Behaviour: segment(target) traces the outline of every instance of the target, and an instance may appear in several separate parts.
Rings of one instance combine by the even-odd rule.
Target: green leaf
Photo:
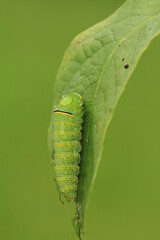
[[[160,0],[128,0],[123,6],[110,17],[77,36],[72,42],[65,54],[57,76],[54,97],[54,103],[58,101],[63,94],[67,93],[71,93],[75,91],[81,94],[83,98],[85,111],[84,113],[83,134],[80,170],[76,208],[76,216],[73,223],[78,237],[83,230],[84,220],[89,199],[95,179],[101,158],[103,148],[103,144],[107,129],[110,122],[116,105],[120,96],[124,90],[128,80],[135,68],[143,52],[145,51],[152,39],[160,33]]]

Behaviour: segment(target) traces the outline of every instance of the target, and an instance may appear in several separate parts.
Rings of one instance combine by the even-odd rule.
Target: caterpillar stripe
[[[81,138],[81,133],[83,118],[82,120],[83,114],[83,109],[82,104],[83,104],[81,95],[77,93],[71,93],[73,94],[63,95],[59,102],[54,108],[52,122],[52,131],[53,155],[52,153],[54,163],[55,165],[56,181],[61,197],[61,193],[65,198],[70,204],[76,200],[79,169],[80,157],[81,145],[80,141],[82,137]]]

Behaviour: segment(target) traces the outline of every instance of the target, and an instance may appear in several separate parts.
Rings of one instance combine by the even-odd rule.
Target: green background
[[[112,14],[125,1],[121,0],[83,0],[79,1],[71,0],[64,1],[60,0],[3,0],[0,4],[0,27],[1,31],[0,42],[0,239],[7,240],[73,240],[77,240],[70,220],[74,217],[74,206],[62,206],[58,199],[56,188],[53,179],[55,173],[48,157],[47,144],[47,133],[52,105],[54,82],[57,70],[65,50],[75,35]],[[159,64],[160,60],[160,37],[157,37],[152,43],[141,59],[135,73],[132,76],[118,104],[105,141],[102,160],[93,191],[87,213],[84,239],[93,240],[97,239],[120,240],[160,240],[160,160],[160,112],[159,108],[160,70]]]

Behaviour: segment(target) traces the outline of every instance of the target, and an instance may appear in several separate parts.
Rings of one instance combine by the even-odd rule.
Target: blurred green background
[[[58,199],[56,188],[53,180],[54,172],[53,168],[48,157],[47,144],[47,133],[52,105],[54,82],[57,70],[65,50],[74,36],[113,13],[125,1],[121,0],[83,0],[79,1],[71,0],[64,1],[60,0],[2,0],[0,4],[0,27],[1,31],[0,42],[0,239],[7,240],[77,240],[70,221],[74,215],[74,206],[62,206]],[[93,191],[87,213],[84,239],[89,240],[103,239],[114,240],[160,240],[160,234],[160,123],[160,112],[159,108],[160,98],[159,92],[160,86],[160,69],[159,65],[160,59],[160,37],[157,37],[152,43],[141,59],[139,64],[118,104],[106,138],[102,160]]]

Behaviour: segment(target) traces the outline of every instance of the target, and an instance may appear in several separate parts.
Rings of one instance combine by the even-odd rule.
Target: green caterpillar
[[[83,103],[81,95],[77,93],[71,93],[73,94],[63,95],[58,104],[54,106],[52,122],[52,130],[53,136],[52,134],[53,152],[53,159],[55,166],[56,178],[55,178],[60,194],[60,199],[62,202],[61,195],[63,195],[69,203],[75,202],[77,191],[77,187],[79,170],[80,156],[81,146],[80,139],[81,141],[81,136],[83,109]]]

